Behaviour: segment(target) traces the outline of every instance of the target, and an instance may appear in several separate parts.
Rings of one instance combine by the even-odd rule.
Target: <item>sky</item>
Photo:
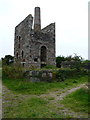
[[[0,58],[5,56],[6,55],[14,55],[14,34],[15,26],[21,22],[22,20],[30,14],[32,14],[34,17],[34,8],[38,6],[39,7],[41,8],[41,27],[43,28],[51,23],[56,23],[56,56],[65,56],[65,57],[70,55],[74,56],[74,52],[75,53],[79,56],[83,57],[84,59],[88,59],[88,0],[0,0]]]

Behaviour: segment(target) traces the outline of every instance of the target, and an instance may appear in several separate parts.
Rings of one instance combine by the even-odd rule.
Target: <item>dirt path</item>
[[[74,112],[66,108],[61,104],[60,103],[59,101],[61,100],[67,95],[77,90],[78,89],[83,88],[81,87],[85,87],[85,84],[82,84],[74,88],[67,90],[68,89],[61,90],[59,89],[58,91],[47,93],[49,94],[35,95],[28,95],[16,94],[11,91],[8,89],[7,88],[7,87],[3,85],[3,94],[2,92],[3,98],[3,110],[2,112],[4,117],[5,109],[5,108],[10,106],[11,104],[11,100],[13,104],[14,102],[13,106],[15,107],[15,104],[16,106],[18,100],[22,102],[22,100],[29,98],[35,97],[42,98],[47,100],[49,100],[49,101],[48,105],[54,106],[52,110],[52,111],[56,112],[58,108],[58,114],[62,114],[61,113],[69,115],[74,117],[75,118],[88,118],[88,115],[87,114],[79,113]],[[50,100],[48,99],[52,98],[54,99]]]
[[[52,99],[49,104],[54,104],[55,106],[55,108],[59,109],[58,114],[61,113],[67,114],[74,117],[75,118],[88,118],[88,114],[84,113],[86,114],[79,112],[78,113],[64,107],[64,105],[60,104],[60,100],[63,100],[64,97],[73,92],[83,87],[86,88],[87,87],[86,84],[82,84],[78,86],[69,90],[66,90],[66,89],[53,92],[51,92],[48,94],[44,94],[40,95],[40,97],[46,99],[46,100],[50,98]],[[53,111],[55,110],[54,108]]]
[[[66,90],[66,89],[53,92],[51,92],[48,94],[43,94],[39,96],[45,98],[50,97],[54,97],[55,99],[51,101],[53,102],[57,102],[59,100],[60,101],[61,100],[67,95],[77,90],[78,89],[79,89],[85,86],[85,84],[82,84],[78,86],[69,90]]]

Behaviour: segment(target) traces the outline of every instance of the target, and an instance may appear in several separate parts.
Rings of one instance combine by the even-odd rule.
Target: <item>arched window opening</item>
[[[18,53],[17,51],[16,57],[18,60]]]
[[[24,55],[24,54],[23,50],[22,53],[22,59]]]
[[[41,62],[46,62],[47,51],[45,46],[42,46],[41,49]]]
[[[34,58],[34,62],[38,62],[38,58]]]
[[[22,37],[18,36],[18,42],[19,40],[18,47],[19,49],[20,47],[20,42],[21,38]]]
[[[19,35],[19,42],[21,38]]]

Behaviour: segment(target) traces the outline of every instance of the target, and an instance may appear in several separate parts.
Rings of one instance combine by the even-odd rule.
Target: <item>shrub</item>
[[[10,55],[5,55],[4,59],[3,57],[2,60],[2,64],[3,66],[8,65],[9,65],[13,64],[14,60],[14,57]]]
[[[2,70],[2,77],[5,78],[13,78],[14,79],[19,78],[23,78],[24,77],[23,74],[25,70],[24,68],[19,66],[20,67],[16,66],[18,67],[14,66],[4,66]]]
[[[65,68],[64,69],[60,69],[56,71],[56,77],[57,81],[63,81],[68,78],[78,77],[83,75],[87,75],[88,73],[88,71],[84,69],[79,70],[75,69]],[[55,74],[55,73],[54,72],[54,74]]]

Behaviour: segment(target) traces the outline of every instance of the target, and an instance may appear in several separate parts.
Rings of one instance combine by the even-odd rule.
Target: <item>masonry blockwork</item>
[[[51,24],[42,29],[41,28],[40,10],[40,9],[41,8],[37,7],[35,8],[34,21],[34,28],[32,28],[33,26],[33,16],[31,14],[27,16],[24,20],[15,27],[15,31],[14,46],[14,63],[17,64],[21,64],[25,67],[32,67],[39,68],[43,67],[47,65],[56,65],[55,54],[55,23],[51,23]]]

